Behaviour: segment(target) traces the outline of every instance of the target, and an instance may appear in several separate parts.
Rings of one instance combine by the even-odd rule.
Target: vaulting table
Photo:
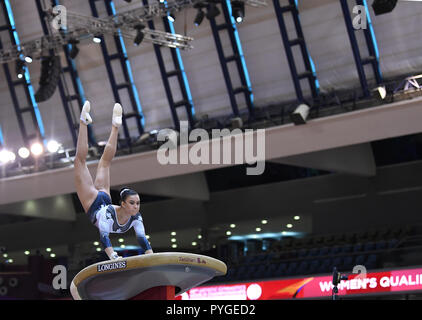
[[[72,281],[70,289],[72,295],[75,300],[172,300],[176,296],[217,276],[226,275],[227,267],[224,262],[211,257],[197,254],[174,252],[146,254],[114,260],[105,261],[88,266],[77,274]]]

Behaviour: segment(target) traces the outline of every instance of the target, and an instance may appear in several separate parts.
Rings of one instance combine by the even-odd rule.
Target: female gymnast
[[[120,190],[120,205],[113,205],[111,200],[110,191],[110,168],[112,160],[116,152],[117,146],[118,130],[122,123],[122,108],[120,104],[116,103],[113,108],[112,125],[111,133],[98,165],[94,183],[86,164],[86,157],[88,153],[88,140],[87,125],[93,122],[90,113],[90,102],[86,101],[81,112],[76,154],[74,162],[75,182],[78,197],[84,209],[92,223],[99,229],[101,242],[108,257],[113,260],[121,258],[113,249],[109,237],[109,233],[123,233],[133,227],[135,231],[137,240],[145,254],[153,253],[152,249],[145,235],[145,231],[141,214],[139,211],[140,207],[140,198],[137,192],[128,188],[124,188]]]

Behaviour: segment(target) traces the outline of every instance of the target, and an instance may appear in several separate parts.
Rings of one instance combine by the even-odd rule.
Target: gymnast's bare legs
[[[78,137],[76,152],[74,163],[75,182],[77,195],[86,213],[96,198],[99,191],[102,191],[106,193],[110,196],[110,168],[112,160],[115,155],[117,147],[118,130],[122,122],[122,108],[120,104],[116,103],[113,108],[112,127],[109,138],[97,167],[95,182],[92,178],[86,163],[86,159],[88,152],[88,132],[87,125],[93,122],[89,114],[90,110],[90,102],[86,101],[82,109]]]

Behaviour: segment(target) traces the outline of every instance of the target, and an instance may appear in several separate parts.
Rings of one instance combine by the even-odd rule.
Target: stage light
[[[294,226],[291,224],[287,224],[286,227],[288,228],[292,228]]]
[[[139,45],[143,40],[144,38],[144,34],[142,30],[145,28],[145,25],[141,24],[139,24],[135,26],[135,28],[137,31],[136,38],[135,36],[134,43],[135,45]]]
[[[15,69],[17,76],[20,80],[23,77],[24,73],[25,62],[20,59],[19,58],[16,62]]]
[[[384,86],[380,86],[376,88],[375,88],[374,92],[375,90],[377,97],[378,98],[382,100],[384,100],[387,95],[386,87]]]
[[[197,237],[198,239],[202,239],[202,235],[198,235]]]
[[[173,244],[172,247],[173,248],[177,248],[177,244]]]
[[[227,236],[228,234],[228,236],[232,234],[231,231],[227,231],[226,234]]]
[[[30,151],[25,147],[21,147],[18,151],[18,155],[23,159],[25,159],[29,157],[30,153]]]
[[[244,2],[240,1],[233,1],[231,2],[232,8],[232,15],[237,23],[241,23],[243,20],[245,15],[245,11]]]
[[[30,253],[30,251],[25,251],[24,253],[25,255],[29,255]]]
[[[235,228],[237,226],[234,224],[230,224],[231,229],[232,228]]]
[[[264,220],[261,221],[262,224],[267,224],[268,222],[268,221],[264,219]]]
[[[309,115],[310,107],[307,105],[302,103],[296,108],[294,112],[290,114],[290,117],[293,123],[296,125],[306,124],[306,121]]]
[[[47,144],[47,150],[51,153],[56,153],[60,147],[60,145],[57,141],[53,140],[50,140]]]
[[[10,264],[12,264],[14,262],[13,259],[8,259],[6,262]]]
[[[193,243],[192,241],[192,246],[196,246],[197,244],[198,243],[194,241]]]
[[[150,236],[148,235],[146,235],[146,239],[150,239]]]
[[[259,228],[258,226],[255,230],[258,232],[262,231],[261,230],[260,226]]]
[[[56,254],[52,253],[50,255],[51,258],[55,258],[56,256]]]
[[[294,220],[300,220],[300,216],[294,216]]]
[[[101,250],[101,248],[97,247],[96,250],[98,252],[102,251]]]
[[[392,12],[396,5],[398,1],[399,0],[374,0],[372,4],[372,7],[374,11],[375,15],[379,15],[387,13]]]
[[[119,247],[121,248],[125,248],[127,247],[123,244]]]
[[[32,63],[33,60],[31,56],[27,56],[26,55],[25,60],[27,63]]]
[[[174,236],[176,235],[176,232],[172,231],[174,232],[171,232],[171,235]]]
[[[97,43],[101,43],[101,38],[98,36],[94,36],[92,40],[94,41],[92,42],[99,44]]]
[[[120,243],[124,242],[124,239],[123,238],[119,238],[118,241]]]
[[[209,3],[208,8],[207,6],[207,10],[206,17],[209,19],[214,18],[220,14],[220,11],[215,3]]]
[[[7,252],[6,254],[5,252],[3,255],[4,258],[7,258],[8,256]]]
[[[0,163],[4,164],[8,162],[9,160],[8,151],[4,149],[0,151]]]
[[[38,142],[34,143],[33,143],[30,148],[31,152],[34,156],[38,156],[42,154],[44,150],[43,145]]]
[[[202,22],[204,18],[205,15],[204,10],[203,12],[201,8],[199,8],[197,14],[195,18],[194,23],[195,26],[199,26]]]
[[[97,242],[96,240],[93,244],[95,245],[93,246],[98,246],[99,244],[98,240]]]
[[[13,162],[16,158],[16,155],[12,152],[8,150],[4,149],[0,151],[0,163],[4,164],[9,162]]]
[[[71,49],[69,53],[69,55],[71,59],[75,59],[77,55],[79,52],[79,47],[78,49],[77,44],[80,42],[77,40],[73,39],[69,41],[70,46],[71,44]]]
[[[177,241],[174,237],[173,239],[172,237],[171,242],[176,242]]]
[[[168,19],[170,22],[174,22],[176,18],[175,17],[174,13],[169,13],[168,15]]]
[[[47,253],[48,252],[51,252],[51,248],[46,248]]]

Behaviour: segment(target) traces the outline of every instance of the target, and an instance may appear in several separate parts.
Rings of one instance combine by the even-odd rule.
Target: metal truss
[[[90,39],[94,36],[104,35],[121,36],[132,40],[136,37],[137,31],[133,28],[131,24],[126,25],[117,19],[116,22],[115,16],[109,19],[98,18],[90,16],[85,16],[75,13],[66,11],[67,23],[66,33],[58,33],[50,35],[45,35],[37,39],[16,45],[0,50],[0,63],[5,63],[19,59],[20,55],[30,56],[37,59],[50,50],[60,50],[72,40],[79,40],[82,44],[84,40]],[[171,48],[190,49],[193,47],[189,44],[193,38],[176,34],[144,28],[142,31],[144,35],[144,41],[162,46],[166,46]],[[51,23],[56,16],[51,9],[46,11],[46,15]],[[138,19],[137,24],[141,23]]]
[[[166,17],[169,12],[181,11],[183,9],[193,7],[197,5],[201,4],[205,6],[209,3],[213,3],[216,1],[192,0],[178,0],[174,1],[166,1],[166,3],[145,4],[141,7],[130,11],[121,13],[114,16],[112,18],[115,22],[120,24],[133,27],[141,21],[147,21],[151,20],[156,17]],[[238,0],[252,7],[262,7],[267,5],[266,1],[260,0]]]

